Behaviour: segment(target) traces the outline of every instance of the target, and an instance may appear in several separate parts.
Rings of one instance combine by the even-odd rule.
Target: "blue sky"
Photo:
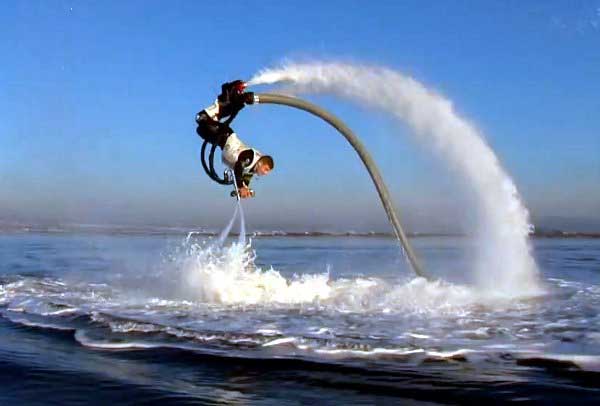
[[[227,190],[204,177],[198,160],[200,141],[195,134],[194,114],[213,100],[222,81],[251,77],[256,71],[288,59],[325,59],[383,65],[407,73],[451,99],[457,110],[480,128],[515,181],[534,217],[599,218],[600,202],[600,0],[564,2],[444,2],[288,1],[197,2],[193,1],[17,1],[4,3],[0,21],[2,28],[0,78],[0,219],[52,222],[207,225],[224,224],[234,208]],[[255,228],[334,228],[387,229],[386,220],[367,175],[345,142],[325,125],[304,114],[279,107],[264,106],[245,109],[233,125],[245,140],[276,157],[276,171],[255,184],[258,197],[247,203],[248,222]],[[360,134],[378,162],[406,222],[414,229],[452,228],[465,203],[453,191],[456,185],[439,162],[385,117],[327,97],[311,98],[336,113]]]

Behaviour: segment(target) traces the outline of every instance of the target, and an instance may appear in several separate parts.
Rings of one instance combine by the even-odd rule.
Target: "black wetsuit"
[[[244,187],[248,187],[253,175],[253,169],[250,173],[244,174],[244,169],[253,162],[254,158],[254,152],[252,149],[248,149],[241,152],[236,163],[234,167],[234,171],[236,182],[238,188]]]

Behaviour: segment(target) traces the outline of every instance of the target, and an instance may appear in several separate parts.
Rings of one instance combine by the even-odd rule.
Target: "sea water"
[[[233,236],[220,248],[213,244],[215,238],[184,233],[167,235],[70,233],[7,233],[0,235],[0,403],[80,402],[105,404],[111,400],[134,404],[157,401],[180,403],[337,404],[405,401],[443,403],[523,400],[557,402],[600,400],[600,315],[600,239],[535,239],[533,251],[540,269],[544,293],[517,297],[479,288],[467,270],[478,241],[465,237],[424,237],[411,239],[428,271],[440,279],[429,281],[413,277],[394,239],[382,237],[283,236],[252,238],[247,246]]]

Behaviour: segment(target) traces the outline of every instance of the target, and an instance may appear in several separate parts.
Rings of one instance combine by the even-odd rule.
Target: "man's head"
[[[269,174],[270,172],[274,167],[274,162],[271,156],[265,155],[260,158],[256,164],[254,169],[254,173],[259,176],[264,176]]]

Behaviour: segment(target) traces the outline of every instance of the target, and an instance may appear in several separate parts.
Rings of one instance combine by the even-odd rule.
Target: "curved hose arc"
[[[320,118],[328,123],[341,133],[352,146],[361,159],[367,170],[376,188],[383,206],[396,235],[405,251],[409,263],[416,275],[428,279],[430,279],[424,271],[412,248],[406,235],[402,227],[398,216],[395,210],[388,190],[374,161],[358,137],[342,121],[332,114],[325,110],[307,101],[294,97],[277,94],[267,93],[256,93],[254,99],[254,103],[265,104],[274,104],[290,106],[310,113]]]

